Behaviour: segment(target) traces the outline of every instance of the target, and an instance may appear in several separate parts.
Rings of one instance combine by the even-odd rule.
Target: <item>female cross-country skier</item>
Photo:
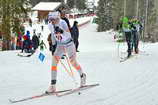
[[[52,57],[51,74],[51,82],[50,86],[47,91],[48,92],[55,92],[56,90],[57,74],[57,65],[62,57],[66,52],[71,64],[78,72],[81,78],[80,86],[84,86],[86,83],[86,74],[84,73],[83,72],[81,67],[76,60],[76,51],[75,46],[71,37],[70,31],[68,27],[66,22],[64,20],[60,19],[60,13],[58,12],[51,12],[50,14],[49,12],[48,18],[49,22],[48,27],[51,32],[51,35],[52,45],[55,45],[56,43],[56,48],[53,56]]]

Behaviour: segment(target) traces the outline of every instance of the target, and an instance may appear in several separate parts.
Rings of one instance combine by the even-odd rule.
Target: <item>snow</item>
[[[78,105],[158,105],[158,67],[157,63],[158,55],[158,43],[153,44],[147,43],[140,43],[140,54],[122,63],[119,62],[119,56],[125,56],[126,48],[126,43],[120,44],[118,51],[118,44],[113,40],[113,36],[111,32],[96,32],[97,25],[90,23],[80,28],[80,34],[79,43],[80,41],[79,49],[80,53],[77,53],[77,58],[87,76],[87,84],[99,83],[100,86],[81,92],[81,95],[78,95],[77,93],[62,97],[50,96],[32,100],[19,103],[15,103],[14,105]],[[44,53],[46,54],[46,58],[43,63],[38,59],[38,55],[41,51],[37,51],[33,56],[29,57],[21,57],[17,56],[18,51],[8,51],[0,52],[0,102],[1,105],[10,105],[8,99],[19,99],[24,98],[28,96],[37,95],[41,93],[47,89],[49,85],[50,81],[50,72],[51,58],[51,54],[47,49]],[[73,80],[67,73],[61,65],[60,63],[59,66],[57,88],[59,90],[73,88],[75,87]],[[43,33],[43,37],[45,40],[49,32],[46,26]],[[78,73],[74,70],[75,79],[79,82],[79,77]],[[40,25],[38,28],[40,31]]]
[[[98,1],[100,0],[88,0],[88,2],[94,2],[95,6],[98,6]]]
[[[38,3],[35,7],[34,6],[32,10],[39,10],[48,11],[52,11],[58,7],[60,4],[61,6],[61,2],[42,2]]]

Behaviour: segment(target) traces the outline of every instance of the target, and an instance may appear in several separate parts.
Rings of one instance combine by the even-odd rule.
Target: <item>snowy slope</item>
[[[118,52],[118,44],[113,40],[113,36],[106,32],[100,33],[96,32],[96,24],[89,24],[80,28],[80,43],[79,48],[80,52],[77,55],[78,61],[82,66],[87,75],[87,84],[98,83],[101,85],[87,91],[83,91],[81,95],[73,94],[63,97],[50,96],[19,103],[14,104],[16,105],[157,105],[158,103],[158,67],[157,63],[158,55],[158,44],[140,44],[140,55],[134,57],[122,63],[119,62]],[[50,52],[45,50],[46,58],[43,63],[38,60],[39,51],[29,58],[22,57],[18,57],[17,54],[20,51],[12,51],[0,52],[0,105],[11,105],[8,101],[9,98],[13,99],[17,99],[39,94],[46,90],[48,88],[50,80],[50,74],[51,56]],[[72,79],[63,68],[59,63],[58,79],[57,86],[58,90],[74,87],[74,83]],[[120,52],[125,52],[124,48],[126,47],[126,44],[120,44]],[[76,71],[74,71],[76,79],[79,83],[79,77]]]

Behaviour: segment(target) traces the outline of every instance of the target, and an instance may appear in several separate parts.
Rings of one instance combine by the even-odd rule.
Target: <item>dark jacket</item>
[[[33,46],[35,49],[38,48],[39,44],[39,37],[38,39],[37,35],[33,35],[32,40]]]
[[[78,40],[79,36],[79,35],[78,22],[76,20],[73,25],[73,26],[70,31],[71,31],[71,35],[74,41]]]

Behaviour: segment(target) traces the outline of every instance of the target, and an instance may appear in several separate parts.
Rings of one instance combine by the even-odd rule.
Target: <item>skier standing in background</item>
[[[131,56],[132,50],[132,35],[131,24],[128,19],[127,17],[123,17],[122,22],[123,22],[122,25],[123,32],[125,33],[125,36],[128,48],[127,52],[128,52],[127,58],[129,58]]]
[[[140,36],[140,31],[142,30],[142,26],[139,21],[140,20],[138,20],[135,18],[131,20],[131,22],[132,26],[131,24],[132,30],[133,42],[132,49],[132,51],[134,46],[134,50],[137,55],[139,52],[139,48],[138,48]]]

